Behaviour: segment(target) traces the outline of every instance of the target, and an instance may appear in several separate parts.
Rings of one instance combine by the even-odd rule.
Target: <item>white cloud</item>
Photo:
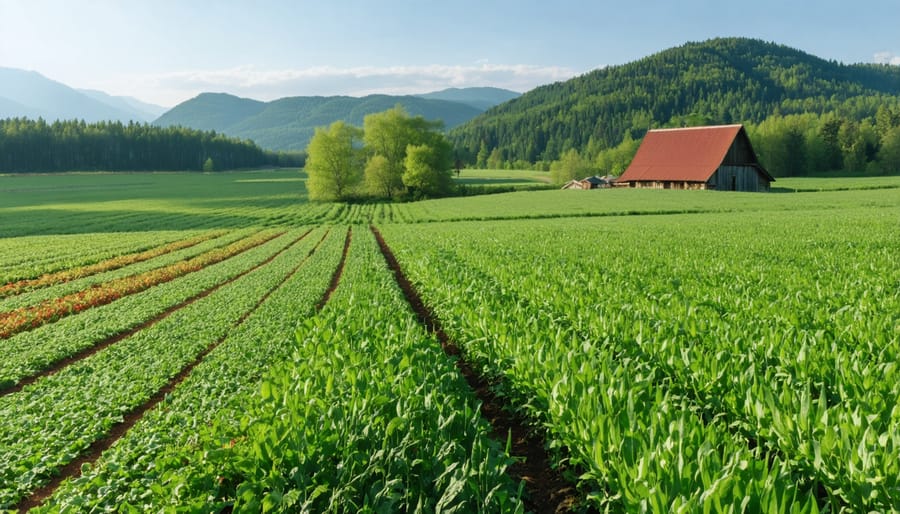
[[[165,105],[173,105],[204,92],[225,92],[240,96],[263,100],[269,100],[289,96],[330,96],[334,95],[363,96],[370,94],[417,94],[453,87],[494,86],[523,92],[541,85],[568,79],[580,73],[565,67],[516,64],[494,64],[480,62],[472,65],[440,65],[379,67],[369,66],[343,68],[327,66],[298,69],[264,70],[249,66],[244,66],[225,69],[167,73],[140,77],[132,77],[116,88],[116,94],[125,94]]]
[[[900,56],[888,51],[882,51],[874,54],[874,61],[879,64],[885,64],[896,65],[900,66]]]

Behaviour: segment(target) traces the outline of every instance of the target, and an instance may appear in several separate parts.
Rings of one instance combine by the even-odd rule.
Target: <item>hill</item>
[[[880,105],[898,105],[900,90],[900,66],[857,64],[849,65],[827,60],[781,45],[745,38],[725,38],[685,44],[628,64],[598,69],[567,81],[539,87],[494,108],[450,132],[451,140],[472,157],[484,145],[489,149],[498,148],[503,159],[509,161],[521,159],[531,162],[556,159],[568,148],[594,151],[619,144],[626,134],[639,139],[649,127],[674,126],[698,122],[719,123],[758,123],[774,113],[835,112],[854,120],[873,116]]]
[[[262,102],[221,93],[204,93],[175,107],[156,120],[154,124],[162,126],[179,125],[198,129],[213,130],[235,137],[251,139],[262,147],[273,150],[304,150],[316,127],[326,126],[338,119],[361,127],[365,115],[383,111],[400,104],[412,115],[432,120],[438,119],[443,121],[446,128],[452,128],[480,114],[483,110],[464,103],[435,98],[425,98],[414,96],[370,95],[361,98],[344,96],[322,97],[288,97],[268,102]]]
[[[521,96],[521,94],[516,92],[504,89],[492,87],[471,87],[469,88],[450,88],[440,91],[425,94],[415,95],[421,98],[437,99],[457,102],[472,106],[480,110],[485,111],[495,106]]]
[[[154,119],[153,113],[145,111],[161,109],[160,107],[142,103],[127,97],[114,97],[98,91],[79,91],[59,82],[47,78],[36,72],[12,68],[0,68],[0,118],[24,117],[34,119],[41,117],[48,121],[77,119],[89,122],[106,121],[136,121],[145,122]]]

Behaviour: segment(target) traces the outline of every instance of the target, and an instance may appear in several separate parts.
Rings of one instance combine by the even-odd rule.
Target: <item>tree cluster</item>
[[[53,172],[77,170],[130,171],[171,170],[222,170],[270,165],[278,165],[280,161],[299,160],[299,156],[279,155],[264,151],[252,142],[230,138],[212,131],[202,131],[179,127],[162,128],[146,124],[111,122],[87,123],[77,120],[48,123],[41,119],[35,120],[13,118],[0,121],[0,172],[12,173],[25,172]]]
[[[888,174],[900,172],[900,109],[880,106],[874,117],[860,121],[831,114],[820,115],[816,114],[780,115],[771,116],[761,123],[748,126],[748,134],[760,161],[773,176],[803,176],[832,171],[842,171],[851,173]]]
[[[487,165],[488,158],[505,163],[535,163],[543,169],[573,148],[590,161],[603,151],[615,148],[626,138],[640,139],[649,128],[703,124],[759,124],[772,115],[816,114],[823,117],[829,113],[858,122],[875,116],[879,107],[900,108],[900,67],[881,65],[847,65],[821,59],[787,47],[750,39],[728,38],[683,45],[628,64],[599,69],[567,81],[539,87],[451,131],[448,136],[467,162]]]
[[[414,197],[439,196],[447,193],[451,189],[452,148],[441,132],[442,122],[430,122],[420,116],[412,117],[398,104],[393,109],[365,116],[362,128],[351,126],[342,121],[335,122],[326,128],[317,128],[308,147],[306,168],[309,178],[307,186],[311,199],[342,201],[361,197],[392,199],[409,196]]]

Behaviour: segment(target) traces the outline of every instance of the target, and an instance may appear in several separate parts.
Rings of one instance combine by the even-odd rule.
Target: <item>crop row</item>
[[[111,259],[121,255],[144,251],[154,247],[196,235],[196,232],[173,231],[156,230],[151,232],[129,233],[115,233],[103,232],[86,235],[62,235],[4,238],[0,250],[0,281],[4,284],[20,280],[33,278],[71,268],[88,265],[107,259]]]
[[[100,343],[123,335],[155,320],[173,310],[202,295],[271,258],[276,253],[284,250],[298,238],[295,233],[287,233],[266,243],[226,260],[139,293],[127,296],[115,302],[64,318],[55,323],[44,325],[33,330],[17,334],[2,342],[7,355],[0,363],[0,393],[25,378],[32,376],[50,367],[55,363],[90,349]]]
[[[7,338],[12,335],[81,311],[109,303],[124,296],[139,292],[226,259],[276,237],[279,233],[271,231],[265,231],[248,237],[222,248],[212,250],[188,260],[175,263],[165,267],[118,279],[57,298],[44,301],[36,305],[22,307],[6,312],[0,313],[0,338]]]
[[[565,226],[550,223],[434,226],[426,238],[404,226],[384,228],[400,259],[472,359],[505,382],[521,404],[546,426],[552,446],[569,448],[571,462],[584,469],[582,480],[598,506],[612,504],[628,510],[667,505],[697,509],[711,501],[766,506],[776,497],[809,506],[817,483],[822,484],[833,510],[859,505],[879,510],[900,508],[897,481],[898,422],[896,364],[900,333],[894,313],[900,308],[897,289],[897,234],[890,219],[866,209],[821,221],[828,211],[793,217],[732,215],[715,218],[681,217],[608,222],[593,220],[571,221]],[[697,463],[711,474],[710,454],[723,463],[711,482],[689,468]],[[772,494],[774,485],[791,492],[791,480],[799,487],[793,494]],[[747,474],[748,470],[768,479],[764,485]],[[762,229],[769,237],[753,238]]]
[[[0,313],[31,305],[36,305],[44,301],[62,297],[97,285],[101,285],[116,279],[135,275],[148,271],[165,267],[179,262],[188,260],[217,248],[223,247],[249,235],[252,231],[247,229],[230,231],[186,248],[169,252],[153,258],[115,269],[48,286],[0,299]]]
[[[124,415],[145,402],[199,355],[222,339],[275,287],[283,280],[316,243],[313,239],[304,238],[265,266],[251,272],[174,313],[160,322],[30,385],[19,392],[0,398],[0,497],[0,505],[12,504],[54,474],[56,469],[73,459],[122,420]]]
[[[340,284],[323,311],[299,326],[290,358],[268,371],[257,393],[245,403],[245,412],[238,421],[228,416],[200,432],[197,442],[164,462],[189,462],[153,487],[152,495],[179,505],[211,508],[233,507],[235,511],[320,512],[521,512],[517,488],[504,472],[511,460],[497,443],[488,438],[489,427],[480,417],[477,401],[452,362],[417,321],[388,270],[371,233],[359,228],[354,235]]]
[[[65,282],[107,271],[116,269],[196,245],[211,238],[218,237],[223,232],[210,232],[165,244],[160,246],[139,252],[122,255],[87,265],[70,268],[52,273],[46,273],[36,278],[19,280],[0,286],[0,298],[15,295],[25,291]]]
[[[343,241],[340,231],[333,230],[308,258],[287,263],[294,266],[288,280],[198,364],[181,384],[169,393],[164,402],[148,412],[92,465],[83,466],[81,475],[62,484],[41,510],[46,512],[127,509],[139,511],[159,510],[164,504],[181,503],[175,498],[155,496],[162,486],[185,475],[182,469],[187,463],[175,456],[188,453],[196,447],[197,432],[213,422],[238,422],[248,399],[257,391],[260,378],[269,366],[287,358],[292,350],[293,331],[312,314],[315,303],[323,294],[329,277],[339,258]],[[207,511],[214,510],[208,505],[203,505]]]

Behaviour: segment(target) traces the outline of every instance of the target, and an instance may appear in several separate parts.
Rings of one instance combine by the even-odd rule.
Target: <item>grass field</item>
[[[7,350],[0,372],[0,509],[45,512],[122,511],[425,512],[898,512],[900,503],[900,177],[779,179],[772,194],[660,190],[526,191],[395,204],[308,203],[301,171],[260,172],[30,175],[0,177],[0,348]],[[545,184],[543,172],[463,170],[459,182],[488,188]]]

